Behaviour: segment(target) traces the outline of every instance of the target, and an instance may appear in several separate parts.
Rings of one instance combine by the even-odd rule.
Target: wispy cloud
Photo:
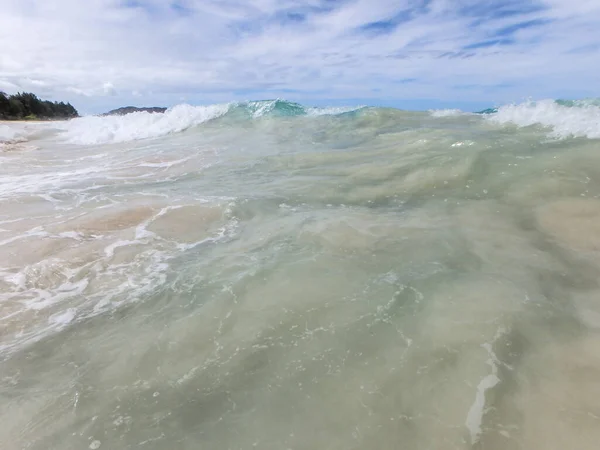
[[[420,99],[499,102],[519,100],[525,97],[598,96],[596,75],[600,67],[600,1],[594,0],[265,0],[117,0],[0,0],[0,90],[31,90],[49,97],[66,98],[93,110],[129,99],[151,103],[177,103],[182,98],[198,102],[224,101],[247,96],[262,98],[279,96],[308,101],[349,98],[372,99],[372,103]]]

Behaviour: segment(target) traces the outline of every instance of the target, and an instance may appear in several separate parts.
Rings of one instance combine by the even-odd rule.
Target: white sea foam
[[[561,105],[552,100],[530,101],[519,104],[506,105],[499,108],[497,113],[487,116],[487,120],[499,124],[511,124],[523,127],[538,125],[551,128],[551,137],[559,138],[574,137],[600,138],[600,107],[590,103],[580,102],[572,106]]]
[[[137,112],[121,116],[92,116],[75,119],[56,126],[64,131],[63,138],[72,144],[89,145],[95,145],[127,142],[144,139],[159,137],[180,132],[224,115],[234,107],[246,107],[252,110],[252,118],[259,118],[271,113],[277,105],[277,100],[260,102],[219,104],[204,106],[192,106],[184,104],[175,106],[169,109],[163,114],[143,112]],[[311,116],[336,115],[353,111],[363,108],[362,106],[350,107],[306,108],[306,115]]]
[[[169,161],[160,162],[152,163],[142,163],[138,164],[139,167],[158,168],[169,168],[175,165],[181,164],[186,162],[190,160],[192,158],[190,157],[186,157],[180,159]]]
[[[238,103],[237,106],[242,106],[246,105],[248,107],[253,110],[252,115],[253,118],[258,118],[266,115],[272,111],[276,106],[279,100],[273,100],[269,101],[264,101],[244,103]]]
[[[69,308],[62,312],[52,315],[49,319],[49,323],[57,325],[62,328],[72,322],[76,315],[76,308]]]
[[[183,104],[169,109],[163,114],[156,114],[145,112],[138,112],[120,116],[106,116],[102,117],[92,116],[72,120],[62,125],[64,132],[64,136],[69,143],[89,145],[126,142],[149,138],[153,138],[183,131],[189,128],[226,114],[230,107],[229,103],[206,106],[192,106]]]
[[[306,109],[307,115],[312,116],[336,115],[347,113],[359,110],[365,108],[365,106],[347,106],[345,107],[339,107],[309,108]]]
[[[464,112],[459,109],[442,109],[440,110],[431,110],[429,111],[432,117],[452,117],[470,114]]]
[[[84,176],[89,176],[100,173],[104,170],[102,167],[89,167],[68,171],[49,173],[32,173],[4,176],[0,178],[0,197],[7,198],[20,194],[47,192],[48,190],[59,187],[64,188],[71,184],[77,183]],[[46,200],[50,199],[46,196]]]
[[[22,144],[29,141],[42,139],[46,137],[49,137],[54,134],[57,122],[10,122],[0,123],[0,145]],[[22,147],[22,146],[18,148],[35,148],[34,146]]]
[[[17,135],[17,131],[13,128],[10,127],[6,125],[1,125],[0,123],[0,142],[14,140]]]
[[[436,119],[425,113],[368,110],[356,120],[310,117],[310,108],[282,104],[251,124],[252,108],[237,104],[226,119],[184,133],[147,141],[101,146],[65,145],[64,136],[77,121],[63,125],[61,136],[37,131],[38,152],[4,152],[0,172],[0,306],[0,389],[12,393],[0,405],[0,440],[18,448],[44,448],[55,442],[67,448],[118,448],[122,444],[157,446],[180,440],[190,447],[283,448],[383,448],[400,441],[404,448],[527,448],[596,450],[600,435],[594,392],[599,375],[596,276],[600,261],[598,210],[597,141],[581,139],[547,143],[545,128],[505,130],[477,114]],[[92,126],[113,121],[128,126],[144,125],[133,116],[92,120]],[[34,129],[29,124],[7,123],[20,133]],[[549,151],[531,151],[531,143],[538,143]],[[160,114],[145,119],[161,124]],[[546,294],[559,292],[560,302]]]
[[[465,425],[469,431],[472,446],[478,442],[482,431],[482,422],[485,414],[486,398],[486,392],[496,386],[501,381],[498,375],[498,359],[490,343],[486,343],[481,346],[488,352],[489,356],[487,363],[491,368],[491,373],[484,377],[477,386],[476,397],[468,412]],[[505,330],[499,329],[494,339],[494,342],[503,335]]]

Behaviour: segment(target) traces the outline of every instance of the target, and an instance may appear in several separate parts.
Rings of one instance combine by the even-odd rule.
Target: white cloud
[[[107,104],[103,97],[127,92],[130,99],[144,92],[144,99],[175,103],[181,98],[202,98],[205,102],[238,98],[264,98],[283,91],[291,99],[344,98],[399,99],[436,98],[443,100],[482,100],[499,102],[527,97],[594,96],[600,64],[600,3],[596,0],[548,0],[532,2],[509,0],[344,0],[180,0],[170,3],[160,0],[57,0],[50,2],[43,0],[0,0],[0,88],[7,91],[28,90],[54,98],[67,99],[89,108]],[[121,99],[118,94],[111,100],[117,106]]]
[[[70,86],[65,88],[65,91],[68,92],[83,96],[90,97],[93,95],[91,92],[74,87]]]
[[[104,83],[102,88],[105,95],[116,95],[116,91],[114,86],[112,83],[108,82],[107,82],[105,83]]]

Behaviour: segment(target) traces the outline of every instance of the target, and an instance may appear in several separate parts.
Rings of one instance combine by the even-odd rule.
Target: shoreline
[[[32,119],[26,119],[22,118],[24,119],[0,119],[0,123],[44,123],[48,122],[65,121],[71,120],[71,118],[67,118],[45,119],[40,118]]]
[[[35,119],[37,120],[25,120],[21,119],[17,120],[10,120],[0,119],[0,124],[4,124],[8,125],[13,124],[38,124],[52,122],[60,122],[68,120],[68,119],[45,120]]]

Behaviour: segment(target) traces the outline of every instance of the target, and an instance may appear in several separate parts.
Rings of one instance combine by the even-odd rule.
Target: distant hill
[[[168,109],[163,107],[140,107],[126,106],[128,107],[123,107],[107,112],[101,116],[124,115],[136,112],[162,113],[163,113]]]
[[[35,94],[29,93],[18,93],[14,95],[8,96],[4,92],[0,92],[0,120],[42,120],[65,119],[73,118],[79,116],[78,112],[70,103],[45,101],[38,98]]]

